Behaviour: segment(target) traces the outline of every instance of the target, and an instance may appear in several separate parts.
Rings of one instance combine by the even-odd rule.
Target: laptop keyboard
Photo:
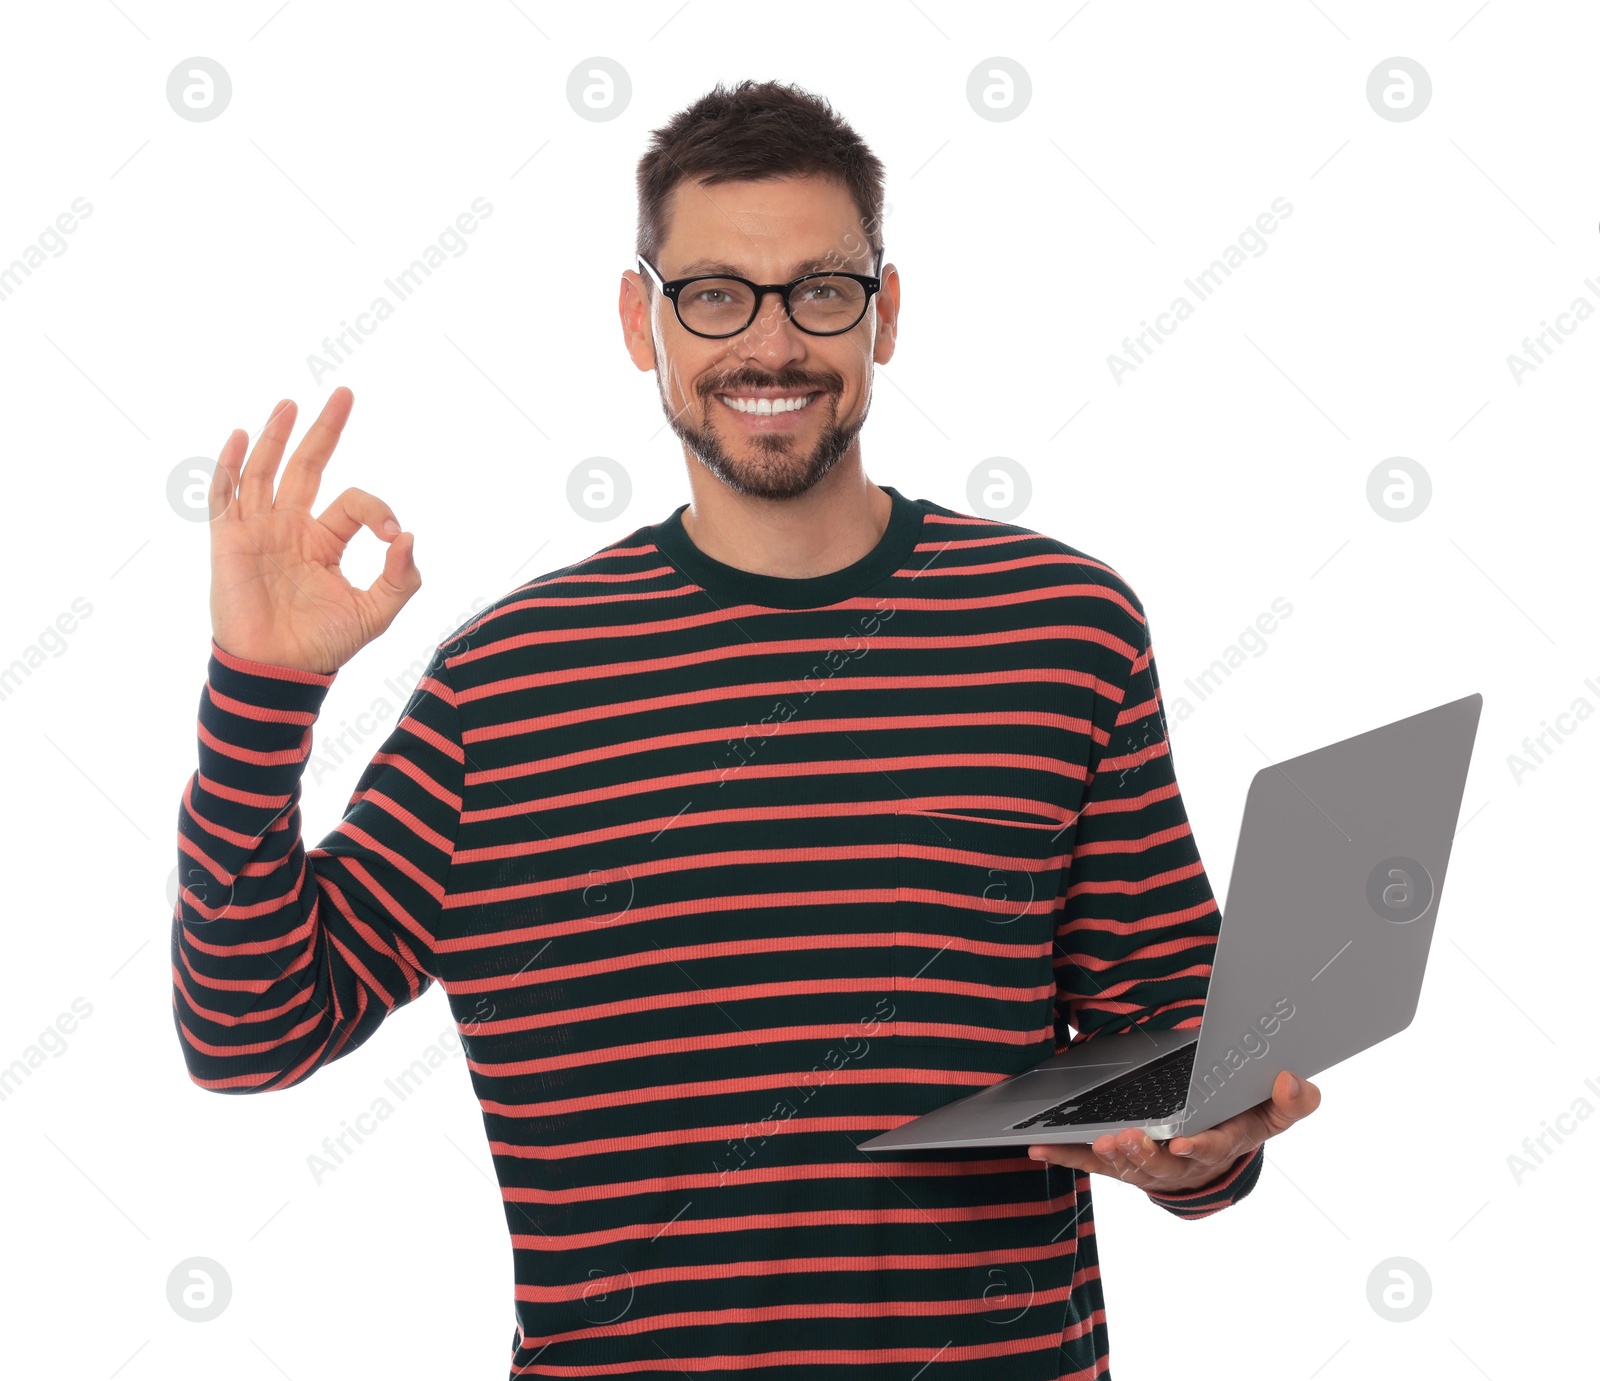
[[[1183,1109],[1187,1099],[1196,1045],[1193,1041],[1161,1059],[1124,1074],[1074,1099],[1069,1099],[1045,1109],[1011,1127],[1018,1131],[1037,1125],[1048,1127],[1125,1123],[1166,1117]]]

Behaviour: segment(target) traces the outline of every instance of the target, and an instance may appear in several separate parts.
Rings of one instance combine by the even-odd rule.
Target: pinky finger
[[[212,521],[229,514],[237,516],[236,498],[243,460],[248,442],[248,432],[235,428],[229,435],[220,452],[208,493],[209,515]]]

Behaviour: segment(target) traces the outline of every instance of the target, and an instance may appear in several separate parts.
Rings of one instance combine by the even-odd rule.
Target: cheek
[[[699,395],[694,386],[700,371],[687,367],[681,360],[669,360],[665,373],[665,392],[674,405],[680,407],[686,404],[693,404],[699,402]]]

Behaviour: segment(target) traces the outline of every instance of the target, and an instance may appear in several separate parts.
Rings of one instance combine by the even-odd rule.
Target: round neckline
[[[686,501],[650,530],[655,545],[685,577],[719,599],[786,609],[820,608],[860,595],[900,568],[915,547],[925,517],[922,508],[891,485],[878,485],[891,499],[890,519],[876,545],[858,560],[838,570],[811,577],[792,578],[742,570],[715,559],[697,548],[682,525],[682,515],[689,505]]]

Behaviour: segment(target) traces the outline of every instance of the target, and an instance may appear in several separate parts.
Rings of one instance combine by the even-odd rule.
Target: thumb
[[[367,592],[374,602],[380,619],[379,632],[385,631],[403,607],[421,586],[422,578],[414,559],[414,533],[403,532],[389,543],[382,571],[369,587]]]
[[[1320,1090],[1307,1080],[1295,1076],[1292,1072],[1285,1070],[1280,1072],[1274,1084],[1266,1112],[1271,1134],[1279,1133],[1317,1109],[1320,1103]]]

